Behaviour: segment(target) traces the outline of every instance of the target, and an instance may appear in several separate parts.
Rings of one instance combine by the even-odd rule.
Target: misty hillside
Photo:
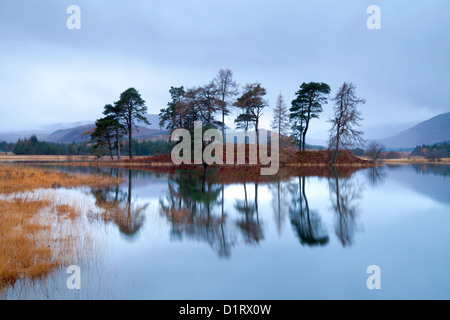
[[[91,132],[95,129],[95,125],[91,124],[87,124],[89,125],[85,125],[67,129],[61,129],[54,132],[43,139],[43,140],[48,142],[63,143],[82,142],[90,140],[89,132]]]
[[[147,128],[156,130],[160,130],[159,123],[159,115],[157,114],[147,114],[146,117],[150,124],[150,125],[145,124],[141,123],[139,125]]]
[[[95,128],[94,123],[79,126],[75,126],[71,128],[57,130],[46,137],[44,140],[49,142],[68,143],[76,142],[77,143],[86,141],[90,140],[90,135],[86,132],[92,132]],[[159,128],[159,116],[156,114],[147,114],[146,116],[148,121],[150,122],[150,125],[139,123],[138,128],[133,133],[133,138],[147,140],[152,140],[165,139],[165,132]]]
[[[90,136],[89,132],[93,132],[95,125],[86,125],[73,128],[67,129],[58,130],[48,136],[43,140],[48,142],[65,143],[71,143],[73,142],[78,143],[90,140]],[[152,140],[158,140],[165,139],[165,131],[157,129],[150,129],[146,127],[142,126],[138,126],[137,130],[133,131],[133,139]]]
[[[14,143],[18,141],[18,139],[27,139],[34,135],[41,141],[45,139],[48,135],[58,130],[67,129],[89,124],[95,123],[91,121],[78,121],[76,122],[72,122],[56,123],[41,125],[36,125],[31,128],[25,130],[17,131],[12,131],[10,132],[6,131],[0,132],[0,141],[12,142]]]
[[[37,136],[39,140],[43,141],[59,143],[70,143],[75,142],[77,143],[90,140],[90,136],[85,134],[89,131],[91,131],[95,129],[94,121],[77,121],[79,122],[61,123],[56,123],[45,125],[35,126],[37,128],[15,132],[0,132],[0,141],[12,142],[15,143],[19,139],[29,139],[33,134]],[[139,122],[138,131],[133,132],[133,137],[137,139],[150,140],[166,139],[166,132],[159,127],[159,116],[156,114],[147,114],[146,116],[151,125],[140,123]]]
[[[389,148],[412,148],[423,144],[427,145],[450,140],[450,112],[442,114],[422,122],[409,129],[403,131],[389,138],[377,140]]]

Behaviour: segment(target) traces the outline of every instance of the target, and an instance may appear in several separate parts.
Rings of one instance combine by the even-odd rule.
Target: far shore
[[[157,162],[145,161],[150,157],[144,156],[134,156],[131,161],[128,156],[122,156],[120,161],[115,155],[113,160],[108,156],[104,156],[98,159],[96,156],[76,155],[69,156],[47,155],[0,155],[0,163],[17,162],[24,162],[52,164],[58,165],[61,164],[79,166],[132,167],[178,167],[169,161],[161,162]],[[408,156],[398,159],[381,159],[377,161],[375,165],[382,165],[387,164],[392,165],[415,164],[450,164],[450,158],[444,158],[433,161],[431,161],[421,156]],[[296,163],[280,163],[280,167],[326,166],[326,163],[309,162],[300,162]],[[335,166],[366,167],[374,164],[356,163],[342,163]],[[244,164],[246,165],[227,165],[225,164],[221,166],[236,166],[234,167],[244,166],[251,167],[257,165]],[[356,157],[362,160],[369,160],[365,157]]]
[[[418,156],[411,156],[410,158],[394,159],[380,159],[378,162],[381,164],[446,164],[450,164],[450,158],[444,158],[433,161],[428,160],[424,157]]]

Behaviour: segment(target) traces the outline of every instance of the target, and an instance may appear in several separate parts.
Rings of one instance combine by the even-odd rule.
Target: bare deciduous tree
[[[385,146],[380,143],[376,141],[371,141],[368,145],[366,150],[365,155],[369,157],[369,160],[373,163],[380,159],[385,148]]]
[[[355,92],[356,87],[351,83],[344,82],[333,99],[334,103],[334,117],[329,120],[332,124],[330,131],[329,149],[334,150],[332,160],[335,164],[339,153],[340,148],[347,150],[356,144],[363,144],[362,131],[356,129],[356,127],[360,126],[359,122],[362,120],[361,113],[358,109],[358,105],[366,103],[364,99],[356,97]]]
[[[219,104],[222,117],[222,136],[225,137],[225,116],[230,113],[229,106],[232,104],[231,101],[239,92],[239,86],[233,79],[233,72],[229,69],[221,69],[218,73],[213,81],[215,88],[217,94],[219,99]]]
[[[277,99],[276,105],[273,111],[273,119],[271,125],[272,129],[277,130],[280,141],[281,142],[283,136],[287,135],[290,128],[290,116],[284,101],[282,94],[280,93]]]

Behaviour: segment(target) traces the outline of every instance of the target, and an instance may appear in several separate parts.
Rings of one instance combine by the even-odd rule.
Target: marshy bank
[[[112,184],[119,184],[122,179],[101,175],[93,175],[71,174],[48,169],[16,165],[0,164],[0,295],[20,279],[41,279],[58,269],[79,262],[91,253],[93,245],[87,230],[83,226],[83,214],[89,206],[77,197],[70,195],[70,190],[81,187],[106,187]]]

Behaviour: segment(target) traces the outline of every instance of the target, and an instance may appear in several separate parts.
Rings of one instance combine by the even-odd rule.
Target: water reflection
[[[272,205],[274,220],[277,230],[278,234],[281,235],[282,233],[282,227],[285,219],[289,212],[289,198],[285,195],[292,194],[294,185],[288,180],[287,182],[281,180],[280,176],[276,176],[275,180],[269,187],[272,193]]]
[[[350,247],[353,243],[354,239],[354,235],[357,230],[356,219],[358,215],[358,202],[362,197],[362,186],[358,184],[358,181],[351,176],[349,177],[339,177],[338,171],[332,169],[332,176],[328,179],[329,185],[330,197],[332,205],[332,209],[335,213],[336,220],[335,227],[335,232],[339,240],[343,247]]]
[[[112,186],[105,188],[92,188],[91,191],[96,201],[95,203],[97,207],[104,209],[99,218],[106,222],[112,222],[117,225],[121,233],[131,238],[139,231],[143,224],[145,217],[144,213],[148,206],[148,204],[143,205],[134,203],[132,195],[133,175],[131,170],[128,170],[128,177],[127,188],[125,190],[118,185]],[[111,169],[110,173],[111,177],[113,173]]]
[[[223,186],[207,182],[190,172],[181,172],[178,174],[169,176],[168,181],[168,190],[166,196],[160,199],[160,213],[167,218],[171,226],[171,238],[182,240],[184,236],[208,243],[213,248],[217,251],[220,257],[230,257],[230,249],[234,244],[234,240],[228,236],[226,225],[227,217],[222,205],[220,210],[216,210],[218,205],[223,203]]]
[[[253,201],[248,198],[247,189],[247,183],[243,183],[244,193],[244,200],[236,200],[234,207],[236,211],[240,214],[240,217],[236,223],[242,233],[247,244],[258,244],[263,238],[263,232],[260,221],[259,217],[258,206],[258,183],[253,184],[255,188],[254,193],[254,199]]]
[[[305,176],[298,177],[298,183],[297,187],[293,189],[292,196],[291,206],[289,210],[291,224],[301,244],[311,246],[321,246],[326,245],[329,241],[329,237],[325,229],[322,224],[320,216],[317,210],[310,210],[310,206],[306,194],[306,189]]]
[[[181,241],[186,238],[206,243],[221,257],[230,258],[233,248],[239,240],[248,245],[259,245],[264,240],[266,231],[260,215],[258,198],[261,182],[242,182],[235,186],[238,191],[227,200],[232,202],[232,206],[225,206],[225,190],[229,186],[222,183],[212,182],[217,180],[193,171],[181,171],[173,174],[158,177],[167,180],[166,187],[158,201],[159,213],[169,222],[171,239]],[[262,183],[262,188],[271,194],[271,207],[264,207],[264,212],[271,210],[277,232],[281,237],[284,220],[288,217],[295,235],[303,246],[324,246],[329,243],[330,237],[317,207],[321,203],[312,203],[308,198],[308,178],[304,175],[282,177],[278,175],[273,177],[271,181]],[[100,217],[102,221],[115,223],[123,235],[132,236],[138,233],[144,223],[148,204],[137,204],[133,195],[133,177],[138,176],[141,185],[145,181],[152,181],[156,174],[143,171],[140,177],[141,171],[112,169],[107,174],[117,177],[125,173],[126,184],[91,190],[98,207],[104,209]],[[349,247],[354,243],[354,235],[357,230],[356,219],[358,215],[358,202],[361,198],[362,187],[354,177],[354,173],[332,169],[326,179],[330,194],[331,208],[335,217],[335,232],[342,246]],[[387,175],[382,167],[364,169],[366,180],[371,187],[381,186]]]
[[[450,176],[450,166],[446,165],[438,164],[413,164],[412,166],[414,169],[416,173],[420,173],[424,175],[427,175],[432,174],[436,176],[441,176],[445,177]]]
[[[385,167],[382,167],[377,166],[366,169],[365,169],[367,181],[371,187],[378,187],[382,185],[385,181],[387,177],[387,173],[386,172]]]

